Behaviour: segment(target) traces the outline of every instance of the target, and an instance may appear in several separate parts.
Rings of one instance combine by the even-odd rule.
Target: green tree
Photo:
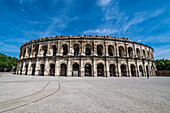
[[[4,54],[0,53],[0,71],[4,71],[5,68],[8,68],[10,71],[12,68],[13,67],[17,67],[18,59],[15,57],[8,56]]]
[[[162,59],[154,61],[156,62],[157,70],[170,70],[170,60],[167,60]]]

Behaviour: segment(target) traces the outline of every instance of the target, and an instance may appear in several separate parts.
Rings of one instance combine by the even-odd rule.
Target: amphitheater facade
[[[65,76],[69,77],[74,76],[82,77],[87,76],[96,77],[100,76],[107,77],[123,77],[121,76],[130,77],[140,77],[149,75],[150,77],[155,75],[156,68],[154,60],[154,54],[153,56],[154,50],[149,46],[145,45],[141,43],[134,42],[127,38],[114,37],[110,36],[101,36],[95,35],[97,36],[87,35],[70,35],[68,36],[63,36],[49,37],[37,39],[24,43],[20,49],[20,56],[18,61],[17,74],[24,75],[47,76]]]

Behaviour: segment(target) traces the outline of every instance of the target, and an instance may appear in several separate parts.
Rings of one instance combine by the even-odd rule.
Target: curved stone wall
[[[95,77],[100,76],[107,77],[111,76],[115,77],[128,76],[126,77],[136,76],[138,77],[143,76],[147,76],[147,75],[151,76],[155,75],[156,66],[154,60],[154,50],[150,47],[141,43],[133,42],[127,38],[114,37],[108,36],[101,36],[95,35],[97,36],[87,35],[70,35],[68,36],[63,36],[49,37],[37,39],[24,43],[20,49],[20,55],[17,70],[17,74],[25,75],[48,76],[82,76],[80,77],[89,76]]]

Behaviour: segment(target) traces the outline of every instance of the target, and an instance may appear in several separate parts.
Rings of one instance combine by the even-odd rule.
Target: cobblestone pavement
[[[158,112],[156,113],[163,112],[168,113],[170,110],[170,78],[166,77],[151,77],[149,80],[144,77],[112,77],[108,78],[102,77],[54,77],[45,76],[47,77],[36,76],[13,75],[9,73],[0,73],[0,112],[19,113],[27,112],[28,113],[34,112],[35,113],[81,113],[92,113],[96,112],[96,113],[131,112],[129,113],[136,112]]]

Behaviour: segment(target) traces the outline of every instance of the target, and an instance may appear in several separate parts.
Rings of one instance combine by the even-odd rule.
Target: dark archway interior
[[[35,64],[32,64],[32,75],[35,75]]]
[[[40,67],[40,75],[43,76],[44,76],[44,71],[45,67],[44,64],[41,64]]]
[[[122,64],[124,65],[121,65],[121,76],[127,76],[126,69],[126,65]]]
[[[88,43],[86,46],[86,55],[91,55],[91,47]]]
[[[57,49],[55,44],[54,46],[53,44],[52,48],[53,52],[53,56],[56,56]]]
[[[134,77],[136,77],[136,70],[134,65],[132,63],[131,68],[131,75]]]
[[[46,56],[47,52],[47,46],[43,46],[42,48],[43,52],[43,56]]]
[[[114,47],[110,45],[108,48],[109,54],[109,56],[113,56],[114,54]]]
[[[85,67],[85,76],[92,76],[91,67],[91,65],[90,64],[86,64]]]
[[[143,50],[143,55],[145,59],[146,57],[145,50]]]
[[[139,74],[140,76],[144,76],[143,71],[143,69],[141,65],[139,67]]]
[[[79,64],[75,63],[74,65],[73,63],[73,69],[72,76],[78,77],[79,75]]]
[[[67,65],[65,64],[61,64],[60,68],[61,66],[60,70],[61,68],[60,75],[61,76],[67,76]]]
[[[128,50],[129,57],[132,58],[133,56],[133,51],[131,47],[129,47]]]
[[[136,49],[137,55],[139,58],[140,56],[140,52],[139,48]]]
[[[116,76],[115,71],[115,66],[116,65],[112,64],[110,66],[110,76]]]
[[[98,45],[97,48],[97,54],[100,56],[102,56],[103,52],[103,46],[102,45]]]
[[[38,53],[38,45],[37,45],[34,50],[35,54],[35,57],[37,57]]]
[[[124,57],[124,49],[121,45],[119,48],[119,55],[120,57]]]
[[[97,76],[104,76],[104,65],[102,64],[98,64],[97,67]]]
[[[149,54],[149,50],[148,53],[148,58],[150,58]]]
[[[74,55],[78,55],[79,53],[79,46],[80,45],[76,44],[74,46]]]
[[[65,44],[61,47],[63,47],[63,55],[67,55],[68,51],[68,48],[66,44]]]
[[[31,48],[29,48],[28,52],[29,58],[31,55]]]
[[[24,49],[23,54],[23,58],[24,58],[26,53],[26,49]]]
[[[50,76],[55,76],[55,64],[51,64],[50,67],[50,71],[49,69],[50,73]]]
[[[28,71],[28,64],[26,64],[25,67],[25,75],[27,75]]]

